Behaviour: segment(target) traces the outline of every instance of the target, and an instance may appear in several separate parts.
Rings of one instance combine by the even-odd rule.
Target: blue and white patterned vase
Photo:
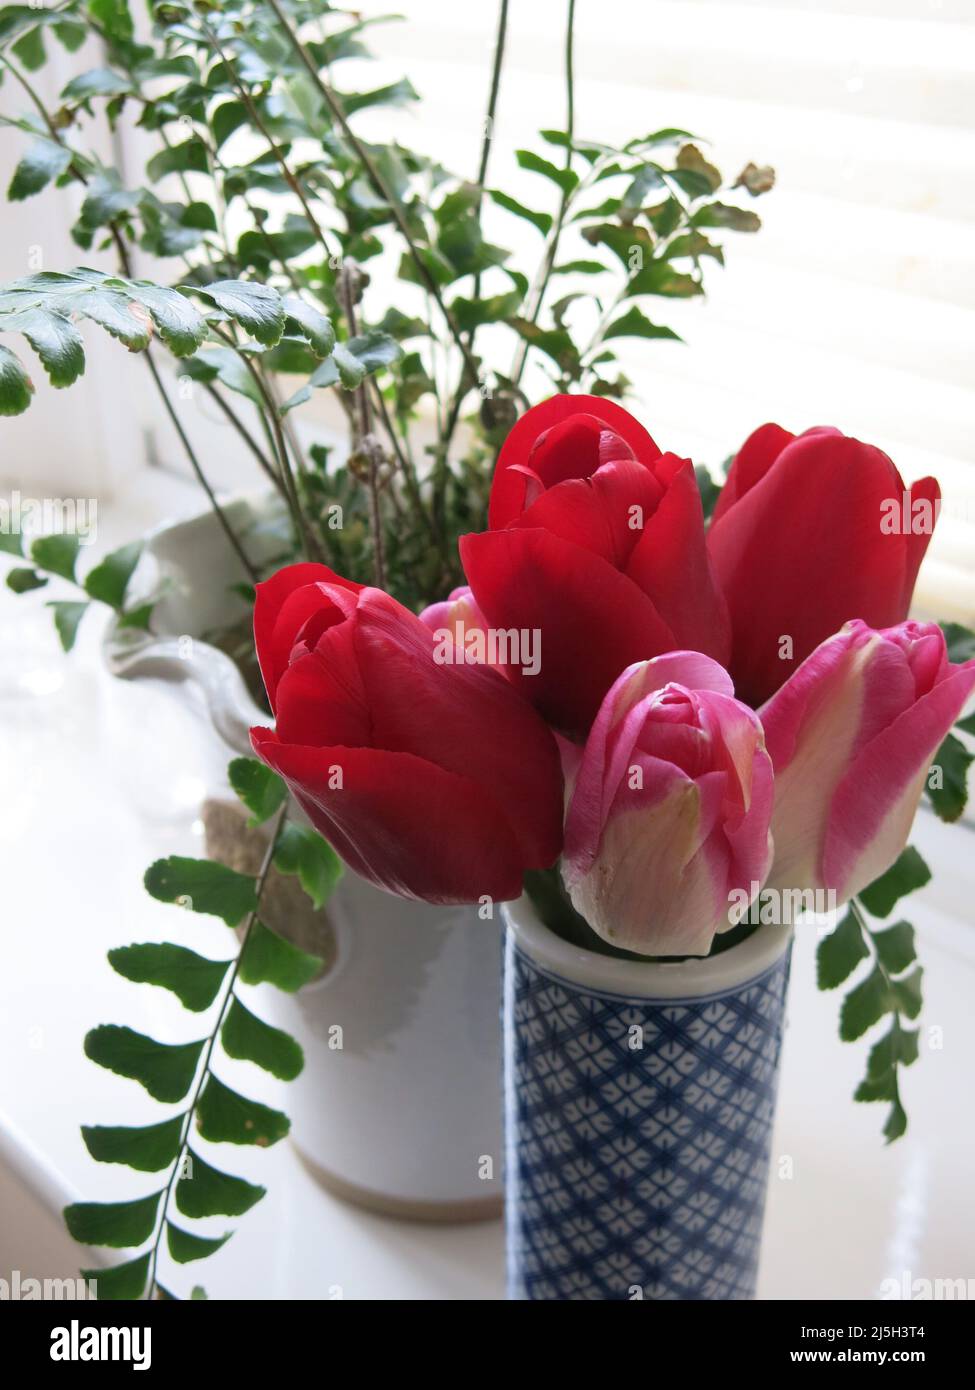
[[[506,1209],[509,1298],[532,1300],[722,1300],[754,1297],[761,1238],[791,945],[791,927],[762,926],[748,940],[713,958],[666,964],[615,959],[570,946],[545,928],[525,898],[507,906],[504,999]]]

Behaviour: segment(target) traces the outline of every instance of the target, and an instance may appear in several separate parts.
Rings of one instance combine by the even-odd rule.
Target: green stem
[[[259,575],[230,524],[200,464],[193,447],[170,399],[155,363],[152,358],[150,349],[146,348],[143,354],[155,384],[161,400],[180,441],[196,477],[206,496],[219,524],[252,583],[258,583]]]
[[[249,357],[232,336],[212,324],[210,329],[238,356],[254,383],[261,397],[264,407],[262,416],[274,434],[269,436],[277,459],[281,478],[285,487],[295,526],[298,540],[303,543],[306,558],[313,560],[320,559],[319,548],[302,511],[286,441],[282,430],[279,411],[262,376]]]
[[[494,56],[478,174],[475,210],[476,221],[479,227],[489,159],[493,141],[493,130],[496,114],[506,39],[508,8],[508,0],[501,0],[499,11]],[[458,421],[462,404],[470,388],[465,362],[461,368],[460,376],[445,423],[443,433],[443,442],[445,449],[449,449]],[[473,281],[473,296],[474,300],[480,299],[482,275],[478,269]],[[476,330],[476,324],[467,336],[467,347],[472,356]]]
[[[385,589],[385,551],[379,493],[379,471],[383,457],[381,447],[373,432],[371,406],[368,377],[364,377],[353,393],[356,409],[354,420],[354,448],[366,461],[368,472],[370,527],[373,543],[374,576],[377,588]],[[339,290],[349,336],[354,337],[358,332],[355,305],[359,284],[359,272],[354,262],[347,260],[342,267],[339,279]]]
[[[242,957],[254,924],[257,920],[261,899],[277,845],[287,814],[288,802],[284,801],[273,821],[266,851],[255,882],[256,905],[247,915],[240,930],[238,953],[233,960],[219,1009],[203,1057],[203,1062],[189,1106],[185,1113],[179,1149],[162,1196],[159,1219],[152,1246],[146,1300],[152,1301],[155,1289],[159,1250],[168,1215],[169,1201],[188,1149],[189,1133],[203,1087],[207,1079],[214,1049],[229,1005],[234,996],[234,989]]]
[[[566,142],[565,168],[566,174],[572,171],[574,134],[574,34],[575,0],[568,0],[564,58],[566,93]],[[562,191],[555,223],[547,246],[537,290],[529,317],[531,323],[537,323],[555,260],[571,195],[567,186]],[[525,367],[529,344],[524,339],[519,348],[512,376],[515,385],[519,384]]]
[[[394,190],[390,187],[366,148],[352,130],[340,101],[331,87],[323,81],[316,67],[277,1],[268,0],[269,6],[279,20],[285,37],[308,73],[311,80],[354,151],[374,189],[389,206],[422,282],[437,304],[450,333],[475,381],[479,379],[478,367],[443,297],[439,286],[427,267],[413,238],[402,207]]]
[[[245,107],[251,120],[267,143],[281,171],[283,177],[300,203],[305,217],[324,250],[326,258],[332,258],[333,253],[314,214],[297,177],[291,170],[279,146],[264,122],[256,105],[240,79],[209,24],[204,19],[202,26],[212,46],[224,65],[231,83]]]

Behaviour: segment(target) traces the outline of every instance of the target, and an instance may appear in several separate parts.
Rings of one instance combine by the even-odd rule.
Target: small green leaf
[[[666,297],[687,298],[702,294],[703,290],[701,283],[692,276],[676,270],[665,260],[650,260],[630,278],[627,288],[628,297],[643,295],[657,295]]]
[[[868,1075],[859,1084],[854,1093],[854,1101],[861,1102],[895,1101],[898,1095],[897,1078],[896,1073],[892,1068],[887,1071],[873,1076]]]
[[[215,1169],[190,1149],[188,1153],[189,1162],[187,1170],[177,1183],[175,1191],[176,1207],[184,1215],[193,1219],[217,1215],[228,1216],[242,1216],[265,1195],[266,1189]]]
[[[150,619],[155,606],[155,602],[149,602],[137,606],[119,615],[118,620],[118,627],[143,630],[149,630]]]
[[[949,733],[940,746],[935,756],[926,786],[927,794],[936,813],[944,822],[956,822],[964,812],[968,798],[968,774],[975,757],[958,738]],[[932,786],[931,773],[937,773],[937,784]]]
[[[553,218],[551,214],[530,209],[499,189],[493,189],[488,191],[492,200],[497,204],[513,214],[533,224],[543,235],[547,235],[553,224]]]
[[[888,1144],[903,1136],[908,1126],[908,1119],[899,1098],[894,1101],[884,1127],[883,1132]]]
[[[817,985],[820,990],[829,990],[835,988],[848,978],[860,962],[869,955],[869,950],[864,940],[862,932],[854,913],[848,912],[832,933],[820,942],[817,951]]]
[[[714,192],[721,187],[722,179],[720,171],[706,159],[698,147],[691,142],[682,146],[678,153],[676,161],[677,168],[683,171],[696,173],[703,181],[706,192]]]
[[[927,884],[931,878],[930,870],[917,850],[909,845],[889,869],[859,894],[859,900],[872,915],[881,918],[888,916],[899,899],[909,893]]]
[[[208,117],[217,149],[239,128],[247,122],[248,118],[246,108],[242,102],[235,100],[228,100],[215,107]]]
[[[7,573],[6,584],[9,589],[16,594],[22,594],[44,587],[48,582],[47,577],[28,567],[15,567]]]
[[[206,147],[195,135],[178,144],[165,147],[149,158],[146,163],[146,174],[151,182],[156,183],[168,174],[193,172],[205,174],[208,170],[208,163]]]
[[[234,791],[252,815],[248,823],[253,827],[265,822],[277,811],[288,795],[286,783],[261,762],[255,758],[239,757],[231,761],[228,770],[229,781]]]
[[[588,275],[605,273],[609,268],[601,262],[589,259],[579,259],[570,261],[554,267],[551,274],[571,274],[575,273]]]
[[[198,291],[235,320],[261,344],[269,347],[278,342],[283,334],[285,322],[285,312],[280,295],[272,288],[254,281],[226,280],[215,282]]]
[[[84,581],[84,588],[91,598],[101,601],[118,610],[123,604],[128,583],[137,565],[143,550],[142,542],[137,541],[122,547],[111,553],[89,572]]]
[[[840,1037],[845,1041],[853,1041],[860,1037],[890,1009],[892,1001],[885,977],[879,969],[875,968],[864,980],[850,991],[843,1000],[840,1016]]]
[[[638,170],[623,195],[622,206],[632,214],[633,210],[643,207],[650,192],[662,188],[664,181],[659,166],[652,164],[647,164]]]
[[[210,1007],[219,991],[231,961],[213,961],[183,947],[171,944],[148,943],[111,949],[108,953],[109,962],[119,974],[134,982],[152,984],[172,991],[189,1011],[200,1012]]]
[[[117,290],[94,288],[78,305],[79,311],[88,319],[101,327],[131,351],[139,351],[148,346],[151,336],[151,323],[143,312],[140,303],[133,301]]]
[[[26,33],[12,45],[13,52],[19,61],[30,71],[37,71],[43,66],[46,60],[46,56],[42,30],[39,26]]]
[[[228,348],[207,348],[185,361],[182,368],[183,372],[192,379],[209,382],[217,379],[228,388],[246,397],[259,408],[263,410],[263,400],[257,383],[238,353]]]
[[[322,907],[342,876],[342,863],[333,849],[318,833],[306,827],[288,823],[281,830],[274,856],[275,867],[283,874],[297,874],[301,885],[317,909]]]
[[[72,160],[71,150],[59,143],[46,138],[39,138],[29,147],[17,166],[7,191],[7,201],[21,201],[39,192],[49,183],[65,172]]]
[[[86,229],[93,230],[106,226],[124,215],[132,212],[139,204],[139,193],[125,189],[116,173],[110,171],[92,178],[87,185],[80,218],[81,226]]]
[[[98,1300],[138,1300],[144,1294],[149,1272],[151,1252],[147,1252],[128,1262],[106,1268],[84,1269],[80,1271],[82,1278],[96,1286]]]
[[[205,1041],[176,1045],[163,1044],[129,1028],[116,1025],[102,1025],[88,1032],[84,1041],[84,1050],[90,1060],[118,1074],[140,1082],[154,1099],[169,1103],[178,1102],[186,1096],[194,1079]]]
[[[72,79],[62,90],[61,97],[64,102],[84,102],[95,96],[115,96],[132,91],[131,83],[127,78],[106,68],[94,68]]]
[[[301,300],[295,295],[285,296],[283,303],[285,311],[290,321],[294,323],[302,335],[307,339],[316,355],[321,358],[326,358],[335,346],[335,331],[329,319],[317,309]]]
[[[34,541],[31,547],[30,557],[41,569],[74,582],[75,577],[75,566],[80,544],[78,535],[64,533],[41,537]]]
[[[243,983],[253,985],[267,982],[284,992],[293,993],[316,977],[323,968],[324,962],[321,958],[303,951],[284,939],[258,920],[253,925],[241,954],[237,975]]]
[[[655,325],[634,305],[607,328],[603,336],[607,339],[623,336],[682,341],[677,333],[667,327]]]
[[[889,974],[896,975],[907,969],[916,958],[913,926],[904,920],[886,929],[872,933],[872,941],[881,964]]]
[[[408,80],[404,78],[370,91],[358,93],[341,93],[340,99],[347,115],[366,107],[378,105],[402,105],[419,99],[416,91]]]
[[[694,470],[701,498],[704,520],[708,521],[712,515],[721,491],[720,485],[716,483],[709,469],[702,465],[696,465]]]
[[[143,1127],[81,1126],[82,1136],[87,1149],[92,1158],[99,1162],[120,1163],[139,1171],[156,1172],[168,1167],[174,1162],[179,1152],[184,1116],[180,1115],[155,1125]]]
[[[178,856],[170,856],[154,863],[145,874],[145,886],[150,895],[160,901],[177,904],[197,912],[218,916],[230,926],[237,926],[257,905],[256,883],[253,877],[241,874],[219,863]]]
[[[221,1031],[221,1040],[224,1051],[233,1059],[250,1061],[282,1080],[291,1080],[301,1073],[304,1062],[302,1048],[288,1033],[269,1025],[251,1013],[238,999],[234,998]]]
[[[955,727],[968,735],[975,736],[975,712],[966,718],[957,720]]]
[[[132,282],[132,296],[147,309],[163,340],[176,356],[183,357],[193,353],[207,336],[207,323],[187,298],[175,290],[150,284],[144,281]]]
[[[355,384],[359,384],[364,376],[396,362],[402,354],[399,344],[389,335],[378,330],[371,331],[335,345],[334,354],[344,385],[347,384],[347,374],[350,380],[358,374]]]
[[[90,605],[84,601],[51,601],[46,605],[52,609],[56,629],[63,650],[67,652],[72,649],[76,640],[78,628],[82,618]]]
[[[191,1301],[208,1301],[208,1296],[203,1286],[196,1285],[192,1288],[190,1297]]]
[[[875,1081],[885,1074],[894,1070],[898,1064],[908,1066],[917,1060],[919,1053],[919,1031],[902,1028],[899,1022],[895,1022],[889,1031],[872,1048],[868,1058],[867,1069],[867,1078]]]
[[[975,632],[960,624],[948,622],[940,625],[945,636],[948,658],[952,663],[960,664],[975,657]]]
[[[28,407],[35,389],[31,380],[19,359],[5,346],[0,345],[0,416],[16,416],[22,414]]]
[[[922,1004],[922,991],[923,969],[919,965],[907,976],[903,979],[892,983],[891,990],[896,1007],[908,1018],[912,1020],[917,1018],[921,1010]]]
[[[5,519],[0,530],[0,552],[12,555],[19,558],[23,556],[22,543],[22,536],[20,532],[5,529],[8,523]]]
[[[735,231],[753,233],[761,229],[761,219],[754,212],[718,202],[713,202],[701,208],[691,216],[691,223],[698,227],[724,227]]]
[[[133,39],[134,27],[129,9],[128,0],[87,0],[87,8],[92,16],[110,38],[124,41]]]
[[[573,191],[579,181],[578,175],[572,169],[560,168],[530,150],[521,149],[515,151],[517,162],[521,168],[540,174],[556,184],[566,196]]]
[[[189,1232],[177,1226],[171,1221],[167,1220],[166,1225],[167,1244],[171,1257],[178,1263],[186,1263],[207,1257],[223,1246],[233,1233],[231,1231],[219,1238],[205,1238]]]
[[[85,346],[78,331],[67,316],[52,310],[34,307],[6,315],[3,327],[23,335],[38,355],[51,385],[60,388],[73,385],[85,370]]]
[[[161,1191],[145,1198],[119,1203],[78,1203],[67,1206],[63,1214],[70,1236],[80,1244],[116,1248],[129,1248],[137,1246],[148,1240],[154,1229],[157,1218]]]
[[[198,1130],[202,1137],[212,1142],[225,1142],[269,1147],[287,1135],[291,1124],[283,1113],[239,1095],[210,1073],[197,1103],[196,1116]]]

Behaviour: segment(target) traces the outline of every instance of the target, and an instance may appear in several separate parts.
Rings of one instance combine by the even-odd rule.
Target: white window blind
[[[679,125],[711,140],[710,153],[731,178],[749,159],[776,166],[777,190],[753,204],[765,223],[758,236],[726,234],[727,268],[711,270],[707,301],[660,301],[656,318],[674,326],[688,343],[622,343],[639,411],[660,444],[714,465],[734,450],[753,427],[771,418],[794,430],[827,422],[887,449],[908,481],[931,471],[942,483],[944,507],[918,590],[917,612],[975,623],[975,228],[975,10],[968,0],[782,0],[775,5],[707,0],[578,0],[576,8],[576,130],[581,137],[622,140],[664,125]],[[456,6],[441,0],[408,0],[405,22],[372,28],[369,43],[383,62],[354,75],[369,85],[407,73],[425,100],[417,112],[368,112],[357,118],[363,132],[399,136],[472,178],[476,167],[496,20],[494,5]],[[506,64],[489,179],[538,207],[551,195],[543,180],[516,168],[513,149],[537,142],[536,129],[564,124],[562,61],[565,0],[511,0]],[[526,254],[539,249],[533,231],[491,206],[485,209],[488,236]],[[340,84],[354,87],[353,68],[345,64]],[[383,13],[380,0],[366,0],[365,14]]]

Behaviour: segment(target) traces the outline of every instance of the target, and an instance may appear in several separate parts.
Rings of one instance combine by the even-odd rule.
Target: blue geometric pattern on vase
[[[539,1300],[722,1300],[754,1297],[769,1165],[769,1154],[791,948],[762,976],[720,994],[698,999],[659,1002],[595,993],[544,971],[518,949],[509,932],[506,954],[506,1177],[509,1298]],[[633,1027],[643,1028],[641,1049],[630,1046]]]

